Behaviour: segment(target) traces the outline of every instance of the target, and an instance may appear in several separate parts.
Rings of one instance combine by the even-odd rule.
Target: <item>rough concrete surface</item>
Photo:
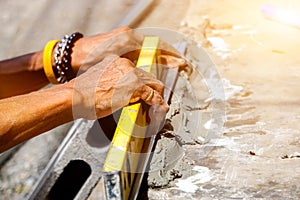
[[[176,180],[168,189],[154,189],[149,191],[149,199],[287,199],[300,199],[300,190],[298,182],[300,177],[300,167],[299,152],[300,148],[299,133],[299,58],[296,53],[299,45],[299,29],[264,18],[259,10],[266,2],[287,9],[299,11],[300,5],[295,1],[284,2],[276,1],[227,1],[190,1],[190,5],[185,17],[181,22],[179,30],[203,46],[219,70],[224,83],[226,102],[226,123],[219,137],[201,145],[184,145],[185,157],[192,164],[192,176],[186,176]],[[212,123],[205,123],[204,127],[213,128]]]
[[[300,3],[295,0],[284,1],[274,0],[261,1],[257,0],[236,1],[232,0],[217,0],[205,1],[191,0],[187,1],[155,0],[148,12],[134,27],[154,26],[173,29],[180,32],[197,43],[198,47],[204,49],[207,56],[191,53],[186,55],[194,67],[216,68],[224,90],[224,106],[225,115],[212,118],[211,112],[220,109],[219,104],[210,104],[215,98],[205,85],[210,83],[206,76],[190,76],[186,79],[182,77],[181,81],[187,81],[196,95],[194,98],[201,103],[199,108],[187,107],[188,101],[182,101],[187,104],[172,105],[175,110],[179,108],[198,113],[201,121],[187,115],[186,110],[176,115],[170,122],[175,129],[162,135],[155,152],[164,159],[151,161],[174,163],[163,167],[158,180],[155,171],[159,165],[152,165],[154,175],[148,179],[151,187],[147,195],[149,199],[300,199],[300,181],[300,127],[299,123],[300,117],[300,60],[298,49],[300,42],[300,29],[265,18],[260,10],[265,3],[300,13]],[[2,27],[0,37],[0,58],[5,58],[40,49],[49,39],[58,38],[65,34],[76,30],[89,34],[110,30],[111,20],[118,21],[118,16],[125,12],[133,1],[95,1],[89,0],[75,1],[25,1],[0,1],[0,23]],[[24,164],[19,161],[32,154],[18,151],[1,169],[0,180],[0,199],[22,199],[32,188],[32,181],[37,181],[38,173],[34,170],[13,167]],[[181,131],[183,121],[189,123],[189,127],[197,124],[195,131]],[[36,159],[29,163],[45,168],[37,158]],[[171,153],[165,146],[172,147],[177,150]],[[225,120],[224,127],[218,129],[223,118]],[[16,170],[8,175],[7,169]],[[65,7],[70,7],[66,13]],[[23,176],[30,177],[24,180]]]

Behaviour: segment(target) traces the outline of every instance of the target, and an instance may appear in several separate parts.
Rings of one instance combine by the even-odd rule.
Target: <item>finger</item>
[[[162,62],[160,63],[169,67],[174,67],[185,68],[187,66],[187,62],[182,58],[180,58],[168,55],[161,55],[158,57],[160,60]]]
[[[124,75],[126,71],[127,73],[129,69],[131,71],[135,69],[135,66],[133,62],[128,59],[120,57],[117,58],[119,59],[115,59],[115,64],[116,68],[118,68],[123,69],[121,68],[127,69],[124,73]]]
[[[159,105],[163,105],[164,103],[164,99],[162,97],[157,91],[150,87],[151,89],[150,94],[147,94],[149,95],[145,97],[145,100],[143,95],[142,98],[147,104],[152,105],[158,104]]]
[[[163,96],[164,92],[164,86],[162,82],[156,79],[153,79],[157,81],[153,82],[155,81],[147,81],[149,80],[144,81],[144,85],[145,84],[150,87],[154,89],[159,95]]]
[[[135,102],[141,99],[146,103],[149,105],[155,105],[153,104],[163,105],[165,104],[164,100],[160,94],[154,89],[146,85],[143,85],[143,86],[137,89],[133,94],[130,100],[130,104],[131,103]]]
[[[128,49],[127,48],[127,52],[122,55],[121,56],[125,58],[129,59],[134,62],[138,60],[140,53],[141,48],[142,46],[142,42],[138,38],[135,42],[134,48]],[[158,48],[158,51],[160,51],[160,54],[164,56],[169,56],[174,57],[180,59],[181,56],[180,56],[179,52],[170,45],[166,43],[162,42],[161,42]],[[181,60],[179,63],[183,63]],[[134,43],[133,41],[132,43]]]
[[[168,55],[180,58],[181,56],[181,55],[173,46],[166,42],[162,40],[160,40],[158,49],[159,49],[161,54],[164,55]]]
[[[152,105],[149,110],[148,115],[150,119],[150,123],[148,125],[147,129],[152,131],[147,131],[146,134],[147,134],[146,137],[152,137],[153,135],[158,133],[163,127],[165,123],[166,112],[167,113],[168,112],[168,108],[163,107],[165,106],[157,105]]]
[[[157,91],[160,95],[163,95],[164,87],[163,83],[159,80],[152,74],[145,71],[141,69],[135,68],[134,72],[139,79],[143,84],[148,86],[152,88]]]
[[[137,62],[140,52],[140,47],[136,49],[128,52],[122,55],[121,57],[126,58],[130,60],[135,63]]]
[[[169,107],[167,107],[160,105],[154,105],[150,107],[149,112],[149,116],[151,120],[149,125],[151,125],[151,123],[159,122],[162,126],[164,123],[161,123],[165,118],[167,111],[168,113]],[[163,127],[159,128],[159,131],[161,128]]]
[[[155,90],[152,91],[154,91],[153,94],[154,92],[152,99],[149,98],[149,95],[145,101],[148,105],[156,106],[156,112],[165,113],[167,113],[169,109],[169,107],[165,101],[164,100],[162,96]]]

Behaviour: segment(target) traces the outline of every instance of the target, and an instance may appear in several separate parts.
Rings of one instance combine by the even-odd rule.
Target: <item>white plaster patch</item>
[[[236,137],[230,137],[232,138],[224,137],[219,137],[221,138],[217,138],[211,139],[209,143],[205,144],[205,146],[221,146],[226,148],[232,151],[240,151],[240,145],[235,142]]]
[[[243,90],[243,87],[242,86],[232,85],[230,81],[226,79],[222,79],[223,85],[225,92],[225,99],[226,101],[230,99],[233,96],[239,93]]]
[[[223,51],[228,51],[228,46],[225,42],[224,39],[223,39],[220,37],[208,37],[207,40],[211,43],[213,47],[215,47],[216,50]]]
[[[217,129],[218,128],[218,124],[214,122],[216,121],[213,119],[211,119],[209,120],[203,125],[205,129],[209,130],[212,129]]]
[[[205,183],[209,181],[213,178],[212,175],[211,170],[210,172],[209,168],[201,166],[196,166],[192,169],[198,173],[185,179],[178,180],[175,184],[177,187],[174,189],[178,189],[188,193],[192,193],[196,192],[197,189],[199,189],[199,187],[197,184]]]

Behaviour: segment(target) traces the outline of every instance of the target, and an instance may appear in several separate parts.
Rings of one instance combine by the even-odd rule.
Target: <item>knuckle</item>
[[[148,91],[148,87],[146,85],[142,85],[140,90],[142,94],[146,94]]]

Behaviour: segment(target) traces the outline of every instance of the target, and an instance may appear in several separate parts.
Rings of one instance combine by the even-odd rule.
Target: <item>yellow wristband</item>
[[[59,41],[60,40],[50,40],[46,45],[43,52],[43,66],[45,74],[50,83],[56,84],[60,84],[59,83],[56,78],[53,70],[52,61],[52,56],[53,50],[55,46]]]

